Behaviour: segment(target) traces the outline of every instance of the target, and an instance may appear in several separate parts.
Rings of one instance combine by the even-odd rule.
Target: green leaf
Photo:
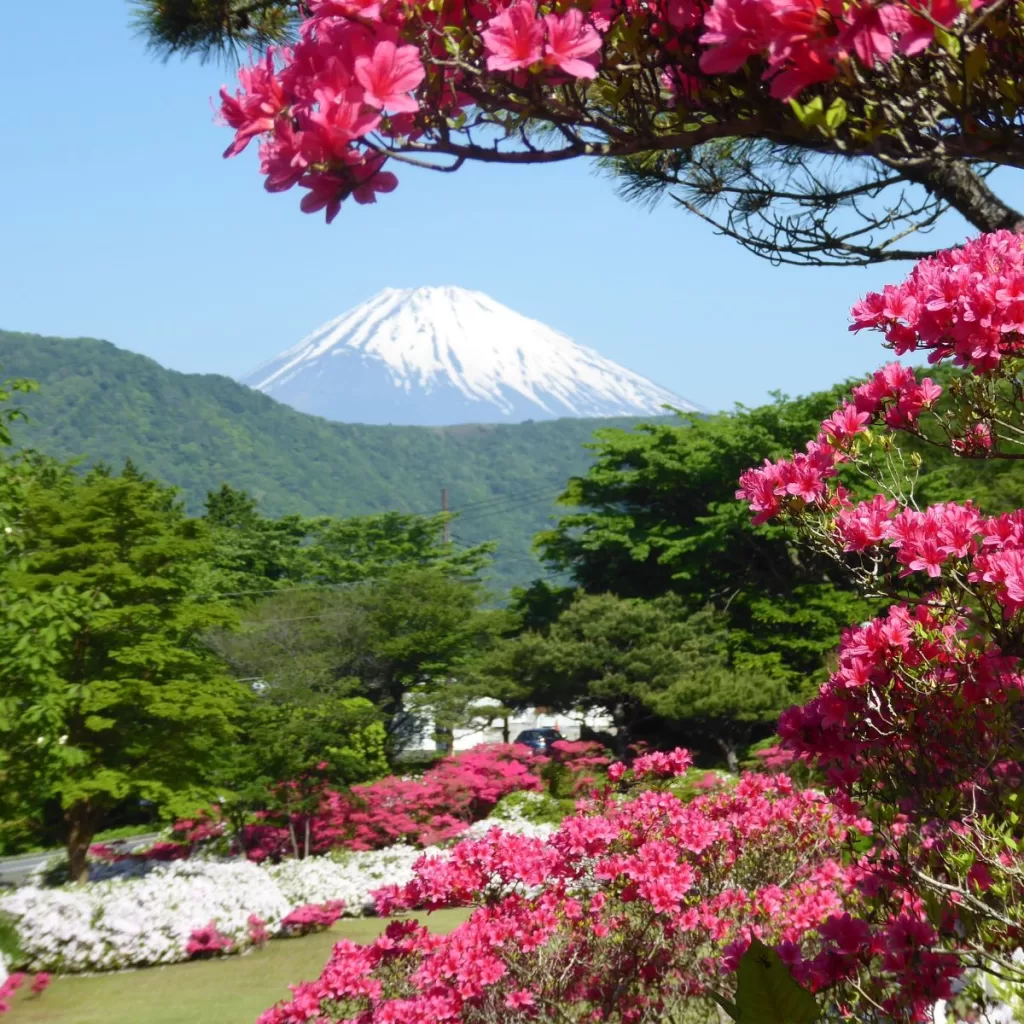
[[[989,64],[987,47],[982,43],[970,50],[965,59],[965,72],[968,86],[983,75]]]
[[[825,123],[825,113],[822,96],[816,96],[803,106],[797,100],[790,100],[790,106],[800,123],[808,127],[818,126]]]
[[[961,50],[961,45],[959,39],[945,30],[937,29],[935,36],[936,43],[948,52],[954,58],[959,57]]]
[[[740,1012],[738,1007],[733,1003],[727,1000],[716,992],[709,991],[709,997],[713,1000],[734,1020],[738,1022],[740,1019]]]
[[[740,1024],[814,1024],[820,1017],[818,1006],[812,995],[795,982],[776,952],[755,938],[739,963],[736,1002]]]
[[[832,129],[836,129],[846,120],[848,111],[845,100],[841,97],[836,97],[830,105],[825,115],[825,121],[828,128]]]

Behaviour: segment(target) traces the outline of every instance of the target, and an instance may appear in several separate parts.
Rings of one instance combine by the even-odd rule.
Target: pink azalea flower
[[[544,23],[537,18],[535,6],[532,0],[523,0],[487,21],[487,27],[480,35],[488,52],[486,64],[489,71],[509,71],[527,68],[541,60],[544,37]]]
[[[370,21],[381,21],[381,0],[312,0],[310,7],[313,13],[320,17],[331,16],[339,16],[347,18],[363,18]]]
[[[544,59],[545,66],[558,68],[568,74],[578,78],[592,79],[597,77],[597,70],[593,62],[583,59],[593,56],[602,46],[601,37],[593,25],[587,23],[583,12],[578,8],[572,7],[562,18],[556,14],[549,14],[544,17],[548,35]]]
[[[372,56],[362,56],[355,59],[354,70],[355,76],[364,89],[364,100],[368,105],[377,109],[387,109],[397,112],[414,112],[420,109],[418,101],[407,94],[423,82],[425,71],[416,46],[399,46],[387,40],[376,43]]]

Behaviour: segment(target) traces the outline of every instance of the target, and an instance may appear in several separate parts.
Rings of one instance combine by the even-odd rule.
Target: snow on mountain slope
[[[337,421],[418,425],[506,422],[563,417],[598,417],[660,414],[665,405],[693,411],[697,406],[545,326],[520,315],[481,293],[450,286],[404,290],[388,289],[324,325],[297,344],[242,378],[241,382],[299,410]]]

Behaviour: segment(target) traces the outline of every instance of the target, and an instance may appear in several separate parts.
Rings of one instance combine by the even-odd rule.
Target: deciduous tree
[[[209,798],[210,784],[247,694],[224,670],[202,639],[211,628],[231,625],[235,614],[223,604],[196,600],[193,577],[209,553],[209,539],[203,522],[186,518],[172,490],[142,477],[129,465],[119,476],[100,469],[81,477],[63,468],[35,478],[21,489],[7,545],[0,614],[0,717],[4,773],[17,791],[59,801],[64,811],[68,854],[73,879],[87,878],[87,849],[106,812],[128,798],[146,799],[165,809]]]

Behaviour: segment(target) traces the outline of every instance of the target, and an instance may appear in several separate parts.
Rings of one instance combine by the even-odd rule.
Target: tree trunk
[[[631,738],[631,731],[628,721],[629,715],[626,707],[621,704],[614,709],[612,718],[616,728],[615,743],[616,753],[620,761],[626,761],[628,754]]]
[[[70,878],[72,882],[83,883],[87,882],[89,877],[88,851],[97,828],[97,816],[95,810],[88,801],[78,801],[65,811],[65,820],[68,826],[66,846],[69,865]]]
[[[930,161],[910,168],[898,167],[899,171],[908,179],[921,185],[938,198],[946,202],[960,213],[973,226],[985,232],[1007,229],[1019,233],[1024,233],[1024,215],[1001,200],[965,160]]]
[[[310,855],[311,823],[311,818],[307,816],[305,820],[304,854],[304,858],[308,858]]]
[[[737,773],[739,769],[738,755],[736,747],[730,740],[720,737],[715,740],[725,755],[729,771],[733,773]]]
[[[507,715],[502,718],[502,731],[503,743],[507,745],[510,743],[510,721]]]
[[[290,814],[288,826],[293,854],[296,860],[300,859],[300,854],[293,819]]]

